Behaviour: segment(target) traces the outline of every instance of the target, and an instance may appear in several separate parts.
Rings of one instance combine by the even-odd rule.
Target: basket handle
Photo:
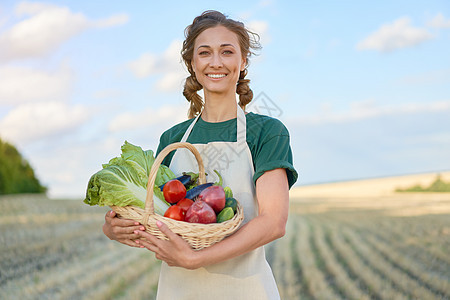
[[[186,148],[192,152],[196,158],[199,169],[199,180],[198,178],[200,184],[206,183],[206,178],[204,166],[203,161],[200,154],[196,148],[192,144],[185,142],[177,142],[171,144],[167,146],[159,153],[154,162],[150,170],[148,183],[147,186],[147,193],[145,203],[145,207],[142,222],[142,224],[147,224],[149,217],[154,214],[153,191],[155,184],[157,173],[160,166],[163,160],[168,154],[174,150],[181,148]]]

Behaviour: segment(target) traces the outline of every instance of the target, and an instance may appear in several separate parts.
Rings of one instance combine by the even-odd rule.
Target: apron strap
[[[196,118],[194,120],[190,125],[183,136],[181,140],[181,142],[186,142],[188,137],[190,134],[195,124],[198,120],[201,114],[202,113],[198,114]]]
[[[246,142],[246,120],[245,113],[242,108],[238,105],[237,106],[237,140],[238,144],[243,143],[245,144]]]

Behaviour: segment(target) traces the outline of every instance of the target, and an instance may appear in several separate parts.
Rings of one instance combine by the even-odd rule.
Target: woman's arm
[[[190,269],[194,269],[212,264],[218,263],[243,254],[255,249],[283,236],[285,233],[285,228],[288,216],[289,200],[289,188],[285,169],[275,169],[266,172],[257,179],[256,186],[256,192],[259,208],[259,215],[243,226],[235,233],[231,236],[207,248],[197,251],[192,250],[188,244],[177,235],[170,231],[166,225],[162,223],[158,224],[160,230],[168,236],[168,241],[160,240],[153,236],[143,231],[139,230],[135,232],[144,238],[148,241],[137,240],[134,242],[154,252],[157,258],[163,260],[171,266],[178,266]]]

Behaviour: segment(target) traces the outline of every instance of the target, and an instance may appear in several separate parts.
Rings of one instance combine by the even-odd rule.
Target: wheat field
[[[364,193],[345,192],[335,184],[293,189],[291,193],[290,215],[285,237],[266,246],[267,257],[275,275],[282,299],[450,299],[450,193],[400,194],[376,190],[372,182],[373,193],[367,194],[368,182],[355,182],[352,187],[365,184]],[[90,207],[76,200],[53,200],[37,195],[0,196],[0,299],[155,299],[160,263],[145,250],[127,247],[111,241],[104,236],[101,229],[107,208]]]

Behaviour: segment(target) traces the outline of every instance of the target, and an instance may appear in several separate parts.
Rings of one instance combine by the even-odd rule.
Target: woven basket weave
[[[244,218],[242,206],[238,203],[237,212],[233,218],[222,223],[212,223],[208,224],[192,223],[170,219],[154,213],[153,196],[153,189],[155,182],[158,169],[165,157],[174,150],[181,148],[186,148],[192,152],[196,159],[199,169],[199,184],[206,183],[205,171],[203,161],[199,152],[192,144],[184,142],[177,142],[169,145],[161,151],[155,160],[150,171],[147,189],[146,201],[144,210],[140,208],[132,206],[118,207],[120,206],[110,206],[117,214],[119,218],[130,219],[138,221],[144,226],[146,231],[160,239],[168,239],[166,235],[162,233],[156,225],[156,221],[159,220],[165,224],[175,233],[181,236],[184,240],[188,242],[192,248],[198,250],[209,246],[220,241],[233,233],[238,229]]]

